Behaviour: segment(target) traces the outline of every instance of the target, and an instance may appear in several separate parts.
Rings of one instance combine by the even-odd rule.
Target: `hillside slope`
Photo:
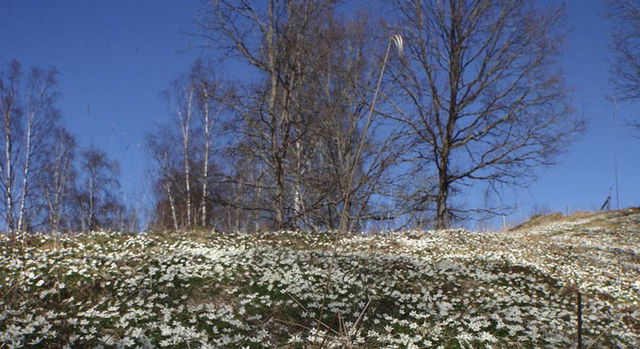
[[[531,222],[511,232],[477,233],[461,230],[410,232],[379,235],[347,235],[286,232],[257,235],[193,234],[151,234],[131,235],[99,233],[70,237],[32,236],[20,242],[4,237],[0,242],[0,347],[80,347],[303,348],[422,348],[569,347],[577,342],[576,295],[581,292],[584,347],[640,347],[640,210],[632,209],[549,221]]]

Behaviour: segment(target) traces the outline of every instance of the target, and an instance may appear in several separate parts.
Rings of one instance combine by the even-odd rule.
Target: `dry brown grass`
[[[529,229],[554,223],[563,223],[574,222],[579,220],[590,219],[594,223],[599,226],[603,223],[610,222],[612,217],[623,217],[633,214],[640,213],[640,208],[630,208],[614,211],[601,211],[597,212],[587,211],[578,211],[566,216],[559,212],[556,212],[544,215],[534,215],[524,222],[508,230],[511,231],[520,231]]]

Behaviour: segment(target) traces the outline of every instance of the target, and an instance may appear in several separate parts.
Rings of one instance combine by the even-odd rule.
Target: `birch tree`
[[[172,85],[172,89],[164,93],[172,108],[175,116],[176,125],[178,128],[180,136],[179,140],[182,153],[182,167],[184,172],[183,181],[185,190],[182,193],[186,202],[185,212],[186,216],[185,228],[189,229],[193,227],[193,222],[192,217],[194,212],[193,205],[191,185],[192,165],[190,158],[192,151],[193,116],[195,107],[196,92],[194,82],[188,78],[183,78],[175,81]]]
[[[234,98],[226,98],[226,104],[238,120],[231,131],[238,137],[234,155],[252,162],[255,174],[228,179],[255,192],[242,208],[253,213],[260,212],[260,219],[271,221],[270,229],[324,229],[338,228],[341,212],[345,212],[345,226],[354,227],[356,223],[372,217],[373,197],[383,188],[380,179],[390,167],[392,137],[388,137],[387,148],[380,142],[384,133],[379,131],[380,119],[376,117],[369,133],[364,135],[362,161],[356,161],[356,143],[362,139],[365,115],[371,102],[372,92],[379,69],[374,47],[379,37],[377,27],[362,20],[343,20],[338,13],[338,1],[300,0],[293,1],[276,0],[267,2],[233,1],[217,1],[211,6],[209,14],[200,21],[200,33],[211,47],[221,52],[231,61],[253,71],[258,78],[251,81],[237,80]],[[347,183],[347,174],[353,172],[352,184]],[[254,182],[246,183],[246,178],[253,178]]]
[[[153,226],[157,229],[163,230],[170,228],[177,232],[182,225],[179,212],[180,208],[177,196],[181,195],[177,181],[179,180],[176,174],[180,171],[178,167],[181,161],[179,155],[179,149],[176,149],[175,144],[179,144],[179,139],[174,129],[164,126],[146,136],[147,148],[153,161],[151,169],[151,177],[153,181],[156,198],[156,203],[154,209],[155,216]]]
[[[211,199],[211,193],[212,171],[217,163],[211,159],[215,154],[219,154],[222,135],[220,131],[223,126],[223,120],[222,115],[225,109],[222,101],[225,97],[226,89],[216,75],[213,68],[199,59],[194,65],[189,75],[195,89],[197,126],[198,146],[193,149],[199,164],[198,184],[200,188],[200,200],[199,204],[200,224],[201,228],[208,228],[212,226],[209,206],[215,203]]]
[[[26,85],[26,102],[24,108],[26,119],[24,142],[24,153],[22,169],[22,180],[17,229],[23,232],[26,227],[25,222],[29,219],[28,215],[36,210],[37,204],[35,198],[31,198],[34,192],[32,188],[36,179],[46,167],[46,152],[52,142],[59,117],[59,112],[54,105],[57,94],[54,90],[57,72],[54,67],[47,70],[35,67],[30,70]]]
[[[246,208],[262,210],[264,219],[272,219],[274,230],[297,226],[299,208],[294,206],[301,189],[295,184],[292,163],[301,138],[308,130],[308,123],[297,110],[301,107],[299,95],[310,67],[306,63],[312,59],[311,53],[317,31],[324,18],[328,18],[335,5],[335,1],[306,0],[294,1],[275,0],[263,3],[244,1],[217,1],[213,3],[209,14],[200,23],[202,33],[214,47],[228,53],[256,71],[261,76],[259,83],[246,85],[231,106],[239,117],[237,132],[242,134],[241,151],[260,163],[267,178],[258,188],[258,183],[250,183],[252,187],[269,196],[269,206]]]
[[[8,66],[0,72],[0,97],[1,99],[3,148],[2,161],[2,176],[1,181],[2,187],[4,220],[10,232],[17,231],[17,225],[14,219],[16,194],[16,177],[18,157],[18,142],[20,129],[19,126],[19,117],[21,117],[21,112],[19,104],[19,95],[21,72],[21,68],[18,62],[12,61]]]
[[[158,228],[166,228],[167,218],[171,217],[173,229],[212,228],[211,206],[215,204],[210,191],[214,189],[213,176],[216,165],[212,158],[217,151],[220,136],[219,129],[219,118],[221,111],[218,94],[223,90],[215,76],[213,68],[197,60],[190,71],[172,83],[171,88],[164,93],[171,110],[169,120],[147,136],[147,146],[154,161],[153,168],[157,199],[156,216]],[[175,144],[181,145],[176,149]]]
[[[106,230],[115,230],[121,227],[120,221],[124,214],[124,206],[117,195],[120,186],[118,178],[119,174],[119,164],[109,158],[105,152],[92,147],[81,150],[78,163],[79,177],[78,186],[76,190],[76,200],[79,212],[81,230],[85,231]]]
[[[59,117],[59,113],[55,106],[57,94],[55,90],[57,72],[54,68],[44,69],[33,67],[25,75],[18,61],[12,61],[0,73],[0,111],[2,115],[2,128],[0,132],[2,139],[2,158],[0,162],[0,193],[4,210],[4,219],[8,229],[13,232],[29,230],[42,211],[41,197],[35,194],[36,187],[34,183],[41,174],[46,162],[45,151],[50,145]]]
[[[48,160],[44,168],[44,172],[37,182],[38,190],[43,196],[45,202],[47,214],[47,225],[50,231],[54,232],[71,229],[72,216],[72,208],[74,204],[75,194],[75,183],[77,176],[77,172],[75,168],[76,152],[76,142],[74,137],[67,131],[63,128],[57,128],[54,132],[54,138],[51,146],[46,152],[46,156]]]
[[[309,129],[295,148],[295,170],[296,180],[301,191],[300,202],[304,223],[303,229],[329,229],[354,230],[361,229],[367,221],[386,219],[380,210],[380,200],[395,184],[390,170],[396,165],[401,151],[394,126],[381,117],[374,103],[376,92],[386,88],[377,88],[377,82],[384,59],[384,48],[386,43],[377,23],[367,20],[364,14],[359,20],[345,20],[335,16],[326,18],[312,49],[311,59],[305,63],[310,67],[304,89],[300,96],[305,107],[300,110],[309,121]],[[379,103],[378,108],[385,104]]]

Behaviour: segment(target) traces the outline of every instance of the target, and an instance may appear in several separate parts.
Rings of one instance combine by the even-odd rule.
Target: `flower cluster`
[[[480,233],[458,230],[393,233],[370,235],[353,234],[284,232],[255,235],[137,234],[94,233],[74,236],[31,235],[19,241],[0,237],[0,347],[89,347],[294,348],[315,347],[396,348],[569,347],[576,342],[576,294],[582,293],[583,340],[586,347],[640,347],[640,215],[622,213],[510,232]]]

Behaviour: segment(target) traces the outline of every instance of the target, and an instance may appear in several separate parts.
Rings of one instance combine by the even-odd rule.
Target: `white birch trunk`
[[[13,217],[14,211],[13,201],[14,171],[14,167],[15,165],[12,158],[13,148],[13,140],[11,126],[11,115],[13,111],[12,104],[9,103],[8,108],[4,111],[3,120],[3,124],[5,136],[5,150],[4,154],[5,160],[5,168],[3,178],[2,178],[5,191],[5,207],[6,205],[5,219],[10,232],[15,232],[15,225]]]
[[[28,193],[29,179],[29,173],[31,162],[32,135],[33,129],[34,115],[34,111],[29,111],[28,115],[27,126],[27,131],[25,143],[25,162],[23,168],[22,188],[21,189],[18,220],[17,228],[19,232],[22,232],[24,228],[25,204]]]
[[[165,184],[164,187],[167,192],[170,204],[171,211],[174,225],[174,230],[178,232],[178,223],[175,205],[173,196],[170,188],[169,185]]]
[[[208,171],[209,161],[210,141],[210,137],[211,127],[209,119],[209,96],[208,92],[205,86],[204,97],[204,111],[204,129],[205,133],[203,178],[201,205],[201,220],[202,228],[205,228],[207,223],[207,218],[206,201],[208,186]]]
[[[192,227],[192,211],[190,179],[190,160],[189,156],[190,136],[190,123],[192,110],[193,96],[193,86],[190,86],[187,96],[187,102],[186,111],[178,110],[178,115],[182,136],[182,141],[184,162],[185,180],[186,195],[187,209],[186,207],[187,221],[186,228],[189,229]]]

